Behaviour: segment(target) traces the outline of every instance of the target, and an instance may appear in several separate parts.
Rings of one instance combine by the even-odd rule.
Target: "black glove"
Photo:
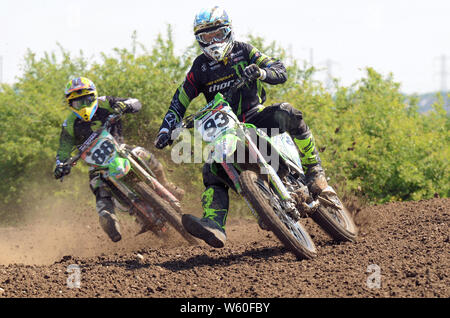
[[[154,143],[156,148],[161,149],[165,148],[167,146],[172,144],[173,142],[171,139],[170,132],[166,130],[164,131],[160,132],[156,138]]]
[[[250,80],[263,79],[264,79],[266,75],[266,71],[260,68],[255,64],[251,64],[244,69],[244,75],[246,75]]]
[[[119,101],[114,104],[112,108],[118,113],[124,114],[125,112],[129,110],[129,105],[121,101]]]
[[[60,163],[58,164],[57,164],[55,168],[54,173],[56,179],[59,179],[66,175],[70,174],[71,168],[71,166]]]

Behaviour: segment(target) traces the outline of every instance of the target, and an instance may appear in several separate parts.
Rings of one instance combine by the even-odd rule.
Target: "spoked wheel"
[[[316,256],[317,252],[313,241],[308,233],[300,222],[294,220],[291,216],[284,212],[280,205],[277,203],[277,199],[266,182],[261,180],[255,172],[247,170],[241,173],[240,178],[244,197],[259,216],[264,224],[268,227],[285,246],[300,259],[310,259]]]
[[[175,228],[178,233],[187,241],[191,244],[195,245],[199,242],[185,230],[181,222],[181,215],[174,210],[167,201],[163,199],[152,189],[147,184],[143,182],[136,183],[136,190],[142,197],[156,212],[161,214],[167,221],[171,226]]]
[[[355,242],[357,235],[357,228],[350,213],[341,202],[334,190],[330,187],[332,189],[326,189],[320,194],[318,198],[321,204],[318,210],[310,216],[327,234],[329,234],[334,239],[338,241],[344,241]]]

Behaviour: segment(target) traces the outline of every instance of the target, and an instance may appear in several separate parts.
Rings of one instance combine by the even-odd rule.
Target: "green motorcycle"
[[[197,240],[185,230],[181,222],[182,209],[179,200],[158,181],[146,161],[138,155],[140,147],[133,148],[128,145],[118,143],[109,131],[110,125],[121,118],[120,114],[110,115],[103,126],[91,134],[87,140],[78,148],[78,153],[63,164],[73,166],[80,158],[91,167],[91,173],[98,172],[103,180],[110,188],[116,205],[121,210],[129,211],[135,217],[142,228],[138,234],[150,231],[160,237],[165,237],[168,233],[167,223],[171,225],[183,238],[191,244],[198,244]]]
[[[178,138],[183,128],[195,128],[200,134],[210,151],[208,160],[213,161],[221,165],[232,182],[229,186],[244,198],[262,228],[272,231],[283,244],[300,259],[311,259],[317,255],[315,244],[301,222],[302,218],[311,217],[327,233],[334,239],[340,241],[355,241],[357,234],[357,229],[350,213],[344,206],[333,188],[329,186],[316,197],[307,188],[298,148],[288,133],[280,134],[270,137],[262,130],[251,124],[240,122],[227,101],[231,98],[232,94],[248,82],[249,78],[239,78],[225,95],[218,93],[215,98],[202,109],[186,118],[178,124],[172,135],[173,140]],[[268,152],[260,152],[261,141],[267,142]],[[279,163],[277,172],[268,160]]]

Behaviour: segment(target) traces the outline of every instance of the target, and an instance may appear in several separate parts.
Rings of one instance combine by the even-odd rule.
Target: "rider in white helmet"
[[[321,191],[327,184],[325,176],[311,131],[305,123],[301,112],[287,103],[280,103],[265,107],[266,94],[262,83],[274,85],[284,83],[287,79],[287,72],[282,62],[266,55],[251,45],[234,39],[232,24],[226,12],[221,8],[216,6],[212,8],[201,10],[196,16],[194,22],[194,33],[203,53],[196,58],[182,85],[176,90],[155,142],[157,148],[162,149],[171,143],[170,135],[176,124],[181,121],[191,101],[202,92],[209,103],[218,92],[225,93],[235,80],[244,74],[254,81],[251,84],[235,93],[229,101],[232,108],[240,120],[271,131],[271,128],[278,128],[280,133],[289,132],[297,141],[301,154],[301,158],[310,189]],[[202,196],[204,213],[202,219],[188,214],[183,217],[183,224],[188,232],[215,247],[223,247],[226,240],[225,226],[229,205],[228,189],[234,186],[220,165],[205,163],[203,170],[203,180],[206,188]]]

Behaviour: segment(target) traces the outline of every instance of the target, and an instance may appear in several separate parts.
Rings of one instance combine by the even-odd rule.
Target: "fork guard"
[[[322,203],[329,206],[333,207],[337,209],[341,209],[344,208],[341,203],[339,199],[336,203],[335,198],[337,198],[337,194],[334,189],[330,186],[327,186],[319,195],[317,199]]]

